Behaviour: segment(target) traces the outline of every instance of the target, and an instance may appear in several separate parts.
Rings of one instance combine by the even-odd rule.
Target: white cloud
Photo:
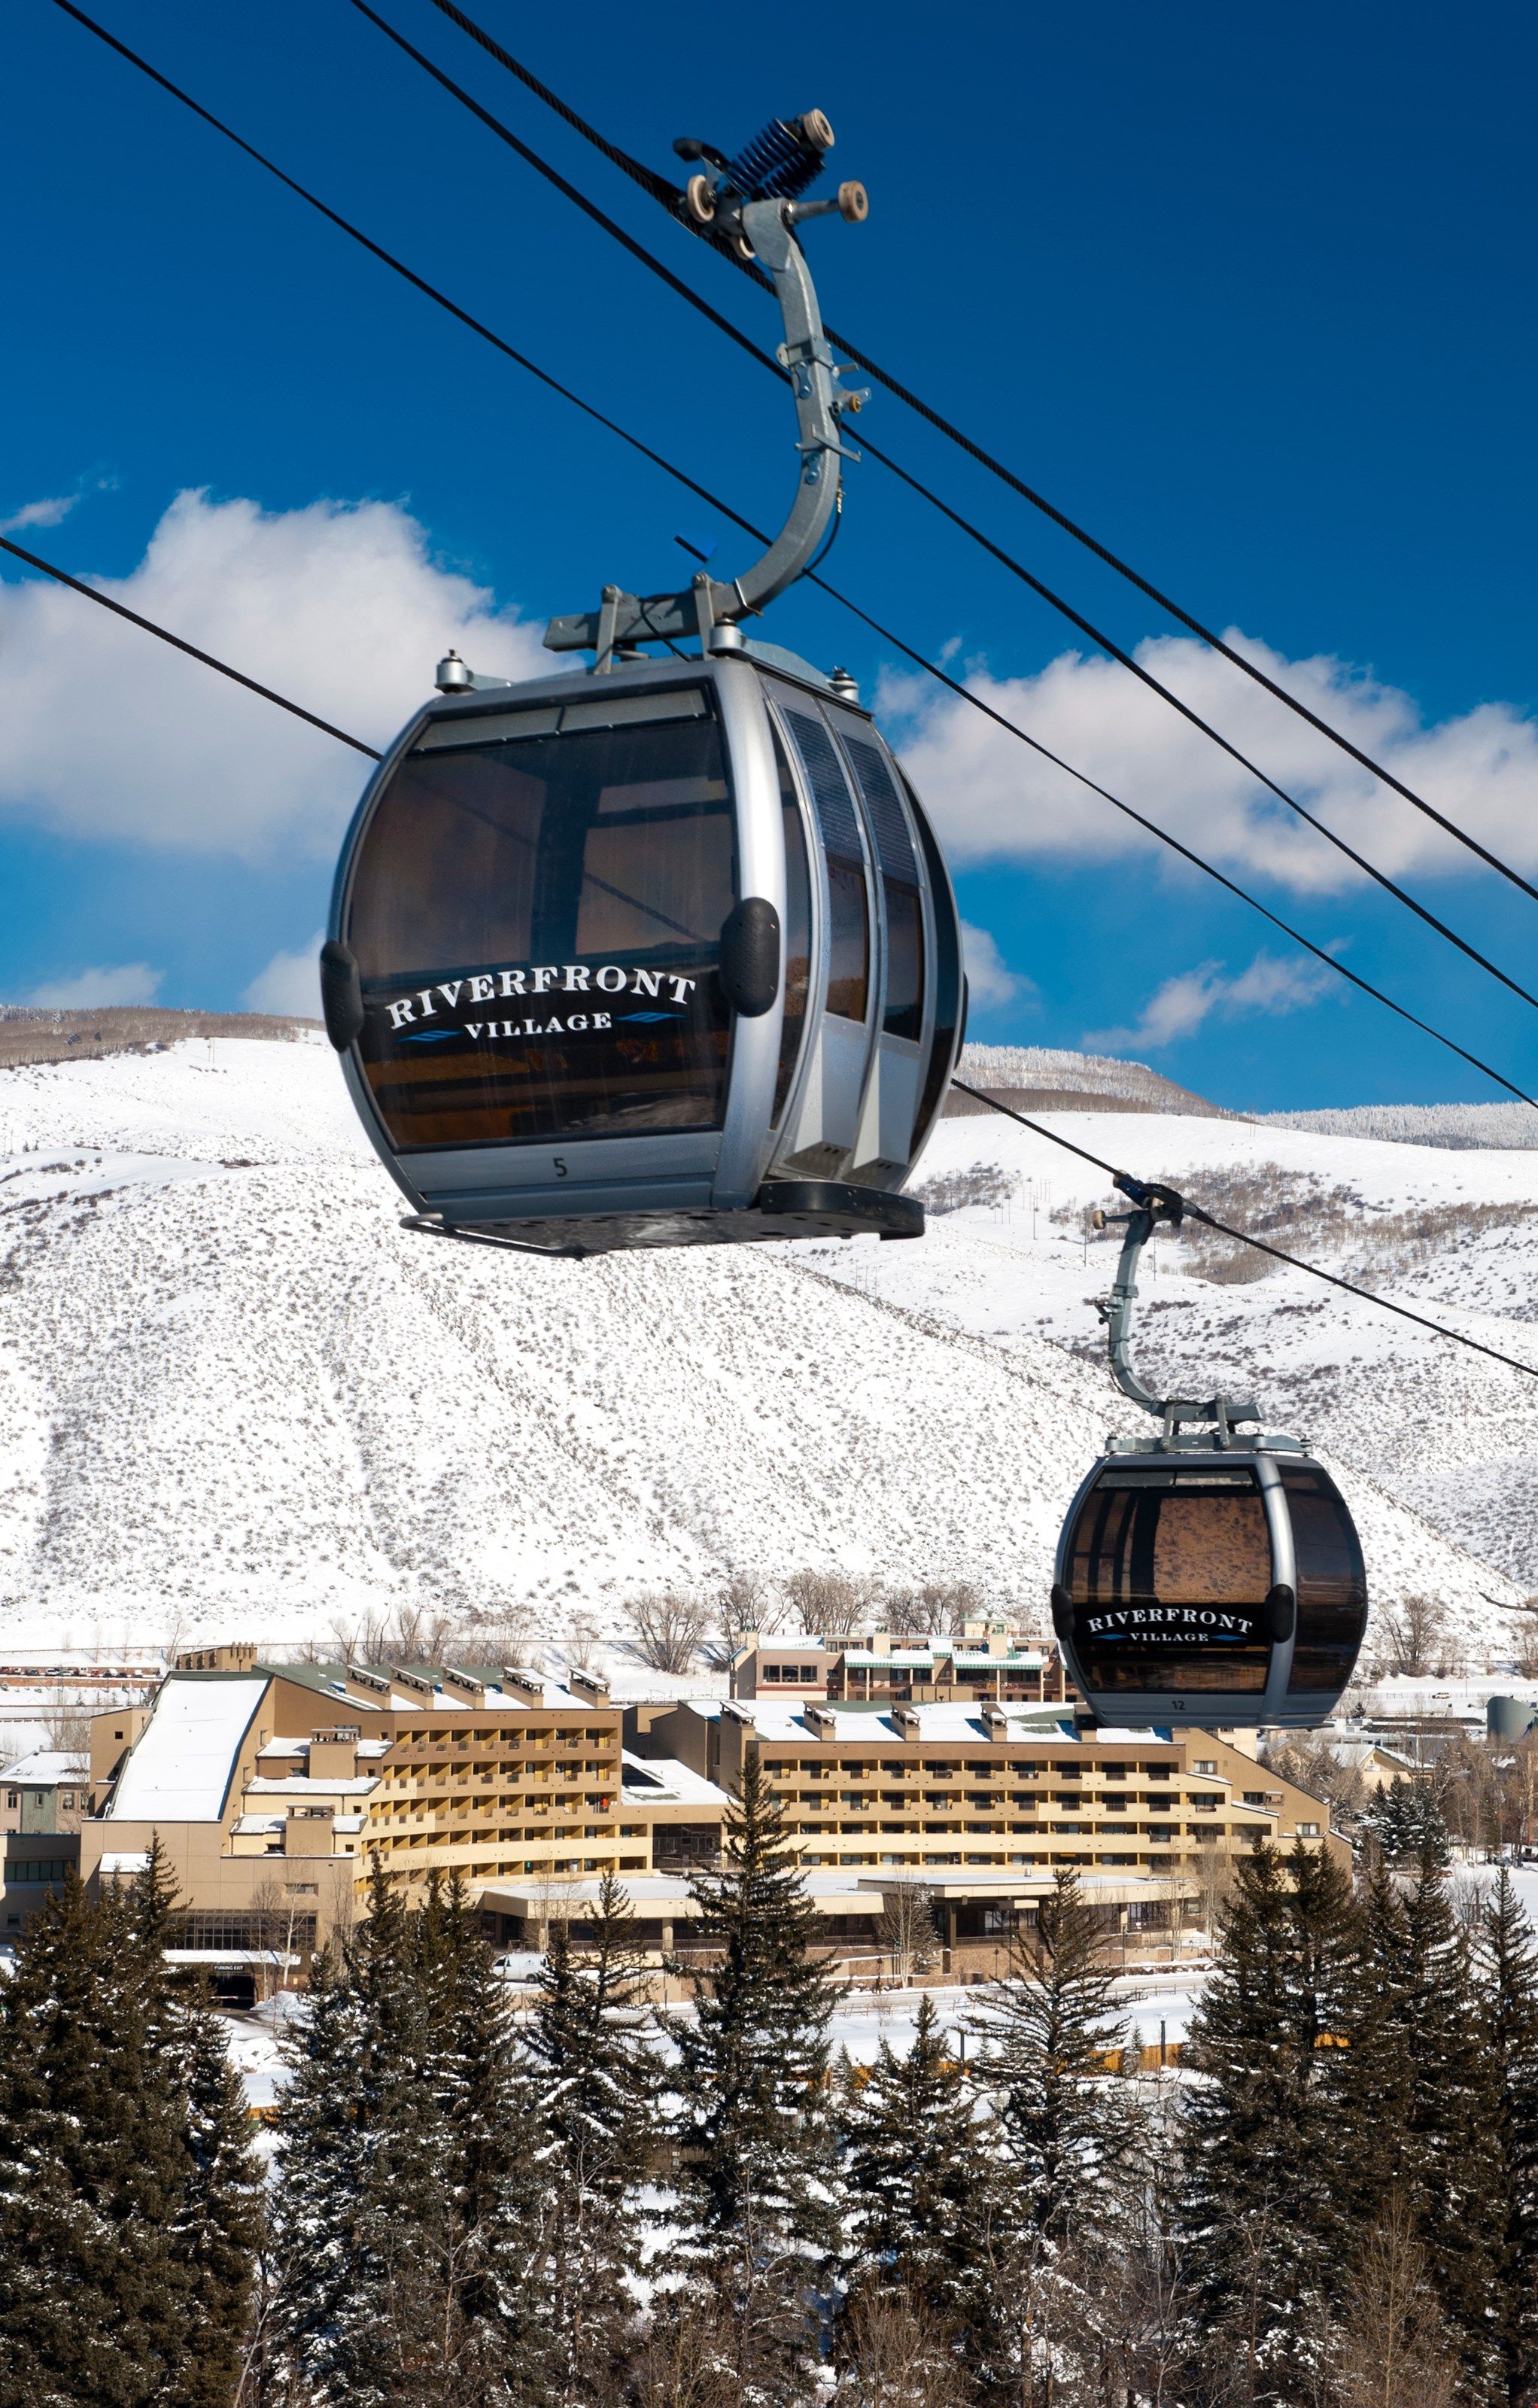
[[[57,1009],[82,1009],[149,1004],[153,1001],[165,973],[143,963],[87,968],[72,977],[45,983],[22,999],[30,1006]]]
[[[999,680],[978,668],[967,680],[970,690],[1090,777],[1218,866],[1315,894],[1350,888],[1361,874],[1199,731],[1114,662],[1065,652],[1034,677]],[[1150,853],[1157,841],[956,696],[907,674],[884,680],[880,703],[908,719],[903,758],[957,862],[1009,858],[1093,861]],[[1293,662],[1230,629],[1226,639],[1484,844],[1531,875],[1538,866],[1538,724],[1509,705],[1490,702],[1439,724],[1425,724],[1412,697],[1327,656]],[[1236,669],[1193,639],[1160,637],[1138,647],[1137,659],[1356,848],[1390,873],[1469,871],[1475,858]]]
[[[323,856],[334,849],[369,766],[361,757],[65,590],[35,580],[0,583],[0,805],[68,834],[265,861],[285,854]],[[183,492],[165,513],[140,566],[125,580],[93,580],[105,592],[373,745],[381,745],[430,692],[434,664],[451,645],[484,672],[523,678],[553,667],[536,630],[492,608],[490,594],[430,561],[424,530],[396,505],[324,503],[270,515],[247,499],[215,503],[199,492]]]
[[[967,978],[972,1005],[984,1009],[997,1008],[1034,992],[1033,982],[1006,966],[993,934],[963,920],[960,924]]]
[[[1249,1015],[1282,1016],[1315,1003],[1333,984],[1322,963],[1279,960],[1261,952],[1238,977],[1226,978],[1221,961],[1209,961],[1168,980],[1152,995],[1133,1026],[1087,1032],[1082,1041],[1086,1049],[1112,1052],[1157,1050],[1193,1035],[1214,1013],[1227,1020]]]
[[[33,527],[48,527],[59,524],[82,497],[79,492],[74,494],[40,499],[25,504],[10,516],[0,522],[0,534],[12,534]]]
[[[242,1001],[252,1011],[313,1019],[321,1017],[318,955],[323,939],[323,930],[317,929],[308,943],[293,953],[278,953],[244,991]]]

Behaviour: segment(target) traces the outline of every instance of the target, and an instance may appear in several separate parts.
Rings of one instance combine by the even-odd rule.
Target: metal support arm
[[[778,355],[792,382],[801,464],[794,503],[781,533],[756,563],[728,583],[700,573],[687,591],[644,597],[606,587],[601,609],[552,619],[542,640],[551,651],[594,650],[600,671],[610,666],[613,653],[653,640],[698,638],[709,650],[712,628],[758,613],[810,566],[830,526],[839,503],[841,460],[858,456],[844,450],[840,435],[840,413],[857,410],[866,394],[841,389],[805,256],[794,230],[800,220],[840,208],[841,204],[768,199],[742,203],[731,219],[774,282],[785,331]]]
[[[1096,1300],[1096,1307],[1106,1327],[1110,1366],[1114,1383],[1129,1399],[1164,1423],[1166,1437],[1173,1437],[1183,1424],[1215,1424],[1219,1445],[1225,1444],[1235,1424],[1259,1421],[1257,1403],[1217,1396],[1203,1400],[1160,1398],[1143,1382],[1132,1364],[1130,1347],[1134,1302],[1139,1296],[1136,1276],[1142,1254],[1157,1224],[1163,1221],[1178,1231],[1186,1211],[1183,1197],[1173,1189],[1151,1186],[1126,1174],[1117,1174],[1114,1182],[1134,1204],[1133,1211],[1124,1215],[1094,1214],[1097,1228],[1125,1223],[1126,1232],[1110,1298]]]

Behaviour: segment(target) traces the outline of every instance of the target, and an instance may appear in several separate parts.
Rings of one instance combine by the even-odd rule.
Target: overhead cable
[[[1207,645],[1530,897],[1538,901],[1538,887],[1446,816],[1344,734],[1174,600],[826,321],[825,333],[862,370]],[[451,0],[433,0],[438,9],[683,225],[765,289],[771,289],[762,271],[696,222],[685,207],[683,190],[607,138]],[[669,271],[657,263],[658,271],[673,281]],[[968,525],[975,539],[986,541]],[[719,315],[701,305],[720,323]]]
[[[1216,1232],[1264,1254],[1282,1264],[1302,1271],[1383,1311],[1397,1315],[1531,1378],[1538,1379],[1538,1367],[1509,1356],[1455,1329],[1280,1249],[1226,1223],[1162,1179],[1157,1185],[1171,1200],[1178,1198],[1183,1213]],[[953,1077],[951,1086],[1102,1171],[1116,1184],[1129,1176],[1079,1145],[1002,1102],[999,1097]]]
[[[0,547],[50,577],[367,757],[381,759],[378,750],[252,679],[8,539],[0,538]],[[1188,1197],[1181,1197],[1185,1213],[1222,1234],[1467,1347],[1528,1376],[1538,1377],[1538,1369],[1523,1364],[1425,1316],[1420,1315],[1226,1224]],[[1113,1166],[986,1093],[953,1077],[953,1086],[1116,1179],[1121,1175]],[[1160,1182],[1171,1195],[1178,1192]]]
[[[69,0],[53,2],[223,136],[329,222],[458,321],[761,544],[769,540],[764,531],[667,458],[540,366],[309,190]],[[807,579],[930,676],[1114,808],[1245,903],[1336,973],[1442,1045],[1521,1102],[1535,1101],[1520,1086],[1404,1008],[1296,930],[1206,860],[1050,750],[883,624],[814,571]]]
[[[1207,738],[1362,872],[1522,1000],[1538,1010],[1538,996],[1533,995],[1366,857],[1279,783],[1128,651],[862,432],[861,447]],[[784,372],[777,360],[740,330],[555,169],[364,0],[351,4],[401,50],[573,204],[782,383]],[[1450,831],[1484,860],[1503,867],[1484,849],[1454,828]]]
[[[84,596],[323,733],[377,761],[381,756],[375,749],[290,699],[67,572],[7,538],[0,537],[0,547],[30,566]]]

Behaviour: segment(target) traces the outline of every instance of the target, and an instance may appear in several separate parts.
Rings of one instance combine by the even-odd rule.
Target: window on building
[[[1300,1822],[1297,1827],[1298,1836],[1302,1837],[1315,1837],[1320,1836],[1321,1826],[1315,1821]]]

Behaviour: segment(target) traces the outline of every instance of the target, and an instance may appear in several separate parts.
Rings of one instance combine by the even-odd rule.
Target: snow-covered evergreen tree
[[[648,1983],[628,1896],[613,1875],[606,1875],[581,1948],[573,1947],[567,1924],[555,1925],[539,1977],[539,2001],[525,2039],[537,2098],[553,2393],[565,2403],[607,2397],[638,2315],[644,2225],[641,2194],[654,2137],[661,2070],[645,1998]]]
[[[255,2173],[218,2025],[196,2001],[173,1992],[162,1953],[172,1900],[157,1847],[134,1887],[90,1902],[73,1876],[33,1921],[13,1978],[0,1986],[0,2382],[3,2408],[224,2408],[235,2391],[255,2231]]]
[[[274,2346],[306,2408],[495,2408],[544,2397],[543,2243],[538,2219],[537,2141],[529,2086],[519,2072],[510,2021],[461,1885],[432,1894],[425,1911],[410,1912],[375,1866],[367,1917],[339,1952],[318,1959],[306,2009],[290,2045],[291,2074],[277,2121]]]
[[[1538,2394],[1538,1952],[1531,1923],[1519,1905],[1509,1873],[1503,1870],[1482,1915],[1480,1974],[1485,2011],[1485,2037],[1493,2076],[1495,2147],[1488,2175],[1496,2195],[1495,2320],[1500,2356],[1502,2408],[1525,2408]]]
[[[1062,1870],[1038,1907],[1036,1925],[1016,1931],[1005,1977],[990,1985],[974,2024],[985,2045],[981,2072],[991,2095],[1002,2172],[1010,2197],[1004,2212],[1022,2228],[1052,2243],[1085,2239],[1115,2219],[1124,2172],[1137,2148],[1138,2116],[1135,2094],[1118,2071],[1107,2068],[1120,2058],[1128,2036],[1125,2014],[1114,2000],[1114,1971],[1096,1911],[1084,1899],[1075,1871]]]
[[[435,1884],[419,1927],[427,2043],[423,2077],[438,2117],[447,2202],[442,2260],[437,2277],[443,2357],[442,2401],[535,2402],[560,2396],[549,2185],[549,2138],[539,2114],[539,2086],[521,2059],[513,2017],[461,1878],[455,1875],[443,1892]]]
[[[416,2399],[439,2359],[439,2274],[450,2228],[443,2123],[423,2078],[428,2051],[424,1996],[410,1918],[376,1868],[367,1917],[339,1953],[316,1959],[307,2006],[289,2041],[289,2079],[279,2105],[273,2215],[279,2297],[275,2325],[298,2396],[319,2408],[375,2408]]]
[[[165,2068],[178,2111],[183,2157],[178,2206],[172,2222],[172,2248],[180,2271],[183,2330],[180,2367],[160,2394],[165,2408],[220,2408],[233,2398],[239,2380],[252,2294],[253,2266],[263,2229],[263,2186],[260,2167],[251,2145],[241,2086],[230,2062],[223,2028],[208,2005],[196,1975],[184,1973],[174,1986],[166,1972],[164,1952],[172,1937],[177,1897],[157,1834],[142,1870],[124,1893],[114,1893],[108,1908],[119,1975],[136,1974],[145,1999],[147,2044]]]
[[[933,2334],[962,2342],[981,2313],[985,2282],[992,2167],[987,2135],[979,2127],[973,2092],[945,2041],[929,1994],[922,1996],[912,2048],[899,2057],[884,2039],[873,2067],[845,2072],[839,2115],[846,2225],[842,2265],[851,2316],[870,2293],[901,2290]]]
[[[1360,1957],[1359,1918],[1348,1876],[1325,1851],[1298,1844],[1285,1860],[1266,1843],[1239,1865],[1234,1893],[1222,1921],[1215,1966],[1192,2028],[1182,2068],[1197,2074],[1186,2101],[1180,2216],[1197,2338],[1209,2369],[1242,2371],[1244,2400],[1302,2408],[1319,2397],[1327,2373],[1333,2319],[1355,2237],[1351,2208],[1358,2187],[1360,2132],[1350,2110],[1349,2051],[1337,2044],[1353,2028]]]
[[[151,2011],[135,1970],[113,1963],[113,1917],[106,1906],[88,1902],[74,1875],[43,1905],[29,1929],[14,1974],[0,1988],[0,2401],[8,2408],[55,2401],[76,2408],[134,2408],[151,2400],[180,2358],[182,2274],[173,2250],[173,2220],[180,2201],[180,2132],[167,2070],[150,2056],[147,2028]]]
[[[1449,1857],[1447,1823],[1430,1784],[1397,1775],[1393,1782],[1379,1789],[1363,1813],[1363,1826],[1390,1867],[1416,1867],[1428,1852],[1444,1867]]]
[[[1463,2396],[1476,2403],[1498,2397],[1492,2330],[1499,2245],[1491,2164],[1497,2154],[1493,2071],[1468,1940],[1452,1914],[1445,1878],[1433,1845],[1428,1846],[1413,1881],[1401,1883],[1380,1862],[1370,1876],[1358,1999],[1345,2054],[1361,2180],[1359,2224],[1364,2238],[1405,2211],[1463,2359]]]
[[[817,1926],[784,1832],[781,1808],[751,1753],[726,1821],[723,1870],[696,1872],[691,1886],[704,1915],[698,1937],[718,1953],[713,1961],[686,1969],[696,2012],[674,2027],[681,2229],[673,2260],[691,2284],[707,2286],[717,2306],[722,2358],[744,2398],[774,2401],[798,2397],[807,2378],[815,2299],[826,2286],[838,2237],[826,2033],[833,1995],[819,1956]]]

